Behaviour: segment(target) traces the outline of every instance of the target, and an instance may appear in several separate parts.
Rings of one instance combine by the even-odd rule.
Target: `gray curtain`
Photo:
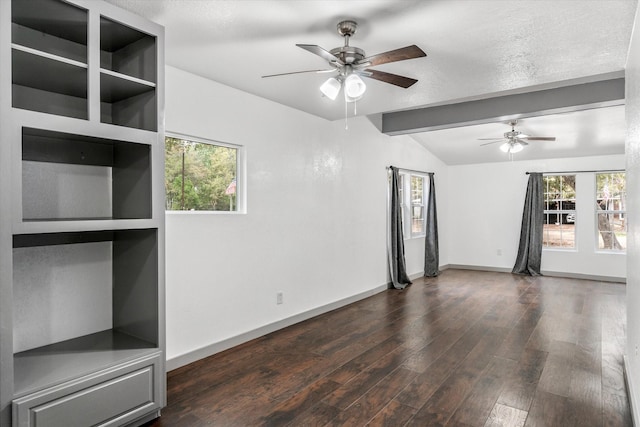
[[[544,211],[543,202],[543,180],[542,173],[530,173],[525,200],[523,214],[520,239],[517,257],[512,273],[517,274],[536,276],[540,274],[542,249],[543,227]]]
[[[397,289],[404,289],[407,285],[412,283],[409,278],[406,272],[402,219],[401,202],[399,198],[399,178],[398,169],[390,166],[391,174],[389,205],[389,225],[390,225],[388,237],[388,257],[391,280],[391,285]]]
[[[436,277],[439,273],[439,260],[438,237],[437,219],[435,186],[433,173],[429,173],[429,191],[427,204],[426,221],[425,252],[424,277]]]

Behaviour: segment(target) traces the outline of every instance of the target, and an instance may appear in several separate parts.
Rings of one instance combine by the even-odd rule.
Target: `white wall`
[[[408,136],[387,137],[365,118],[349,119],[349,130],[345,130],[343,121],[330,122],[167,66],[166,130],[172,132],[246,146],[247,214],[191,213],[168,213],[166,222],[167,296],[167,355],[170,369],[323,310],[382,290],[388,279],[386,255],[386,165],[436,172],[441,265],[458,265],[511,270],[516,256],[528,171],[552,171],[625,168],[624,156],[535,161],[523,161],[448,167]],[[542,271],[594,276],[626,277],[625,255],[596,253],[588,239],[596,239],[587,219],[578,217],[580,251],[544,251]],[[423,270],[424,239],[405,240],[408,274],[419,275]],[[284,292],[284,304],[276,306],[276,292]],[[589,181],[578,175],[578,188],[585,188]],[[333,103],[326,108],[340,108]]]
[[[627,344],[625,362],[627,381],[630,391],[630,400],[636,426],[640,421],[638,404],[640,403],[640,310],[640,265],[638,261],[640,254],[640,5],[636,13],[634,29],[629,49],[629,54],[625,70],[626,91],[625,95],[627,128],[626,151],[627,156],[628,208],[628,252],[627,275]]]
[[[446,234],[449,244],[447,258],[452,265],[483,267],[511,270],[516,258],[522,218],[522,213],[528,177],[526,171],[543,172],[583,170],[622,169],[626,166],[624,154],[619,156],[587,157],[532,161],[516,161],[499,163],[453,166],[448,167],[448,186],[451,196],[446,198],[447,205],[445,211],[449,216],[448,227]],[[596,252],[595,247],[595,215],[581,215],[581,211],[592,212],[596,201],[587,197],[593,197],[594,183],[593,174],[577,174],[577,240],[578,250],[544,250],[541,268],[543,272],[558,272],[580,275],[625,278],[626,256],[622,254]]]
[[[168,213],[166,222],[167,352],[170,368],[188,361],[191,353],[201,356],[257,329],[356,296],[378,291],[387,283],[386,238],[386,190],[388,165],[435,172],[439,194],[447,195],[446,166],[408,136],[390,137],[383,135],[366,118],[350,119],[348,132],[343,121],[330,122],[167,66],[166,71],[166,131],[246,146],[247,196],[247,214]],[[422,271],[422,254],[419,240],[407,242],[408,273],[414,274]],[[446,264],[447,243],[441,245],[441,264]],[[276,306],[276,294],[284,292],[284,304]],[[446,216],[442,214],[441,227],[446,227]],[[327,108],[343,108],[332,102]]]

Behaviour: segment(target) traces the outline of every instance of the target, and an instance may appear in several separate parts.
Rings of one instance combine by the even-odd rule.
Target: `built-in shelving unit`
[[[164,317],[164,144],[162,111],[163,91],[163,28],[104,2],[93,0],[2,0],[0,4],[0,321],[0,427],[94,425],[137,426],[157,416],[166,403]]]
[[[100,43],[101,83],[102,122],[155,131],[157,122],[157,108],[156,91],[157,69],[156,42],[155,37],[102,16],[100,22],[101,39]]]
[[[88,15],[87,10],[64,2],[53,2],[45,0],[12,2],[11,19],[12,47],[12,106],[18,108],[84,119],[88,119],[87,84],[87,39]]]

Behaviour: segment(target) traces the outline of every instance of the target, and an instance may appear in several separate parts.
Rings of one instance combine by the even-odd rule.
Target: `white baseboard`
[[[313,309],[269,324],[241,334],[206,346],[172,358],[166,361],[166,370],[170,371],[244,343],[303,321],[342,307],[372,296],[389,289],[386,284],[364,292]]]
[[[627,391],[628,400],[630,405],[630,409],[632,420],[633,426],[637,426],[640,421],[640,415],[638,412],[640,408],[636,399],[635,388],[633,381],[634,376],[630,374],[630,367],[627,356],[624,356],[624,374]]]
[[[576,273],[559,272],[547,271],[544,270],[540,272],[545,276],[554,277],[558,277],[580,279],[597,281],[606,282],[621,283],[626,284],[626,278],[622,277],[603,276],[586,274]]]
[[[457,269],[468,270],[483,271],[496,272],[511,273],[512,269],[508,268],[495,267],[483,266],[468,265],[452,264],[447,264],[440,267],[441,271],[449,269]]]
[[[561,272],[542,270],[541,272],[543,276],[566,278],[589,280],[605,282],[626,283],[626,278],[622,277],[604,276],[585,274],[579,273]],[[483,271],[498,272],[511,273],[512,268],[465,265],[453,264],[448,264],[440,267],[441,271],[448,269],[457,269],[470,270]]]

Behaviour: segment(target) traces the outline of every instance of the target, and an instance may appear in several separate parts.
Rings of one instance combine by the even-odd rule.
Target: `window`
[[[230,145],[173,136],[166,136],[165,141],[165,178],[166,210],[195,211],[238,211],[238,170],[239,148]]]
[[[425,213],[424,204],[425,199],[424,190],[424,176],[411,175],[411,198],[410,202],[411,212],[411,235],[425,235],[425,218],[424,211]]]
[[[575,175],[546,175],[543,177],[544,193],[544,213],[543,236],[543,246],[547,248],[575,248],[576,210],[575,211],[576,195]]]
[[[622,251],[626,250],[626,223],[625,219],[626,201],[626,177],[624,172],[618,173],[600,173],[596,174],[596,229],[598,245],[598,249],[603,250],[613,250]]]
[[[426,189],[425,182],[426,176],[406,173],[400,173],[400,181],[401,179],[399,196],[402,201],[402,213],[405,238],[413,238],[425,236],[426,228],[425,206],[426,200]]]

